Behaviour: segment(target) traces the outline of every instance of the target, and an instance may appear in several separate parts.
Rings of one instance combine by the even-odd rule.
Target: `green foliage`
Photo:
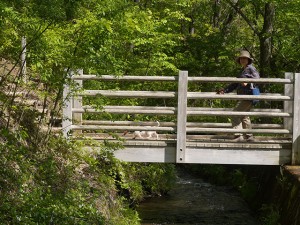
[[[220,1],[220,5],[214,5],[212,1],[191,0],[187,1],[142,1],[137,2],[125,0],[29,0],[25,2],[18,0],[5,0],[0,2],[0,56],[13,62],[18,62],[21,50],[20,41],[22,36],[27,36],[27,63],[29,79],[33,78],[41,82],[44,89],[40,93],[46,102],[53,104],[50,115],[58,115],[61,106],[62,88],[65,82],[72,83],[67,77],[68,70],[84,69],[84,73],[125,75],[177,75],[179,69],[189,70],[189,76],[236,76],[237,66],[234,61],[236,52],[243,48],[249,49],[255,58],[254,63],[262,68],[268,65],[258,65],[262,52],[258,36],[263,28],[265,7],[270,1],[238,1],[238,7],[246,18],[232,7],[229,1]],[[121,145],[110,145],[106,143],[99,148],[103,149],[94,156],[85,154],[75,146],[59,138],[41,136],[35,121],[39,114],[10,105],[1,92],[1,101],[6,103],[2,108],[16,115],[10,122],[1,117],[0,192],[0,219],[8,224],[13,223],[38,224],[120,224],[137,223],[137,213],[127,207],[128,202],[133,204],[142,199],[146,193],[157,194],[168,191],[172,185],[174,174],[174,165],[148,164],[123,164],[112,158],[112,150]],[[281,1],[274,1],[276,21],[273,25],[274,31],[270,33],[272,41],[271,77],[283,77],[283,71],[297,71],[299,67],[299,52],[295,44],[299,42],[299,1]],[[152,105],[175,106],[175,102],[158,99],[145,101],[140,99],[111,100],[100,96],[95,100],[87,99],[83,100],[101,110],[104,105],[112,104],[119,105]],[[103,82],[86,83],[86,88],[105,88],[133,90],[139,90],[146,86],[151,90],[177,90],[173,84],[122,83],[107,84]],[[237,169],[232,175],[232,181],[249,200],[255,192],[256,180],[250,180]],[[212,173],[219,184],[229,181],[224,167],[208,165],[200,170],[206,176]],[[106,114],[100,116],[88,115],[90,119],[157,120],[155,116],[110,115]],[[234,103],[208,100],[188,102],[193,106],[222,107],[231,107]],[[189,87],[191,91],[213,91],[221,86],[220,84],[197,84]],[[283,108],[279,103],[261,103],[265,108]],[[275,86],[265,86],[265,92],[278,92],[283,91]],[[214,117],[205,118],[193,117],[192,121],[217,121]],[[2,90],[8,84],[1,80]],[[16,79],[8,74],[0,74],[11,78]],[[173,120],[165,116],[163,120]],[[17,125],[15,130],[8,129]],[[32,89],[36,89],[33,83]]]
[[[256,195],[258,190],[258,181],[253,177],[248,177],[246,173],[244,171],[237,169],[232,172],[232,183],[240,192],[242,196],[246,201],[250,203]]]
[[[262,224],[265,225],[280,225],[279,221],[280,217],[279,210],[276,206],[272,205],[263,205],[261,209],[262,213],[262,215],[266,215],[262,218]]]
[[[109,171],[117,171],[118,167],[114,165],[115,159],[105,151],[105,148],[98,153],[96,157],[89,155],[85,152],[80,150],[80,145],[67,142],[64,139],[56,137],[50,138],[49,142],[39,149],[35,148],[27,147],[21,144],[28,133],[20,131],[12,133],[3,128],[1,131],[3,141],[0,147],[1,167],[1,177],[0,175],[1,188],[0,221],[5,224],[111,224],[126,224],[130,221],[137,224],[138,218],[137,214],[126,206],[121,197],[117,193],[115,182]],[[131,181],[123,181],[124,185],[129,186]],[[136,191],[131,192],[134,195]]]

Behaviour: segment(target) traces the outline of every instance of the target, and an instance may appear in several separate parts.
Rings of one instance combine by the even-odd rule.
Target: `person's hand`
[[[216,91],[216,94],[224,94],[225,93],[223,88],[219,89]]]
[[[248,83],[242,83],[242,86],[245,87],[246,87]]]

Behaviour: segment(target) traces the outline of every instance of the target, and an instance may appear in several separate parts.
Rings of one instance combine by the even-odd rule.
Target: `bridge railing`
[[[64,95],[65,101],[63,127],[65,136],[72,134],[88,136],[100,139],[114,139],[113,133],[125,138],[133,140],[135,131],[156,131],[159,135],[159,140],[175,141],[176,145],[176,161],[183,164],[185,160],[187,142],[191,141],[195,135],[219,134],[250,133],[268,138],[284,137],[292,141],[292,164],[300,164],[300,137],[300,132],[299,128],[300,118],[299,106],[300,102],[300,74],[286,73],[284,79],[276,78],[247,79],[223,77],[188,77],[188,71],[180,71],[178,76],[123,76],[119,77],[110,75],[83,75],[82,70],[76,74],[72,74],[72,79],[78,84],[77,91],[71,90],[69,86],[65,86]],[[246,82],[262,84],[270,84],[283,85],[284,93],[263,93],[259,96],[230,94],[218,95],[214,92],[189,91],[190,83],[232,83],[234,82]],[[248,112],[233,112],[232,108],[214,107],[207,107],[207,104],[199,104],[195,106],[194,102],[236,100],[253,100],[255,99],[266,102],[281,101],[282,108],[275,109],[256,107]],[[254,123],[252,129],[237,130],[232,128],[230,122],[212,122],[208,120],[195,121],[195,117],[207,118],[216,117],[223,117],[227,118],[246,115],[252,118],[282,118],[273,123]],[[81,87],[83,82],[91,80],[101,83],[102,90],[84,90],[78,91],[78,87]],[[151,86],[151,90],[121,90],[125,85],[121,82],[133,82],[144,83],[145,89]],[[107,100],[108,104],[90,106],[84,98],[102,98],[101,104],[107,99],[125,99],[121,106],[119,101]],[[140,115],[144,115],[148,120],[142,122]],[[143,99],[143,101],[129,101],[133,99]],[[157,141],[154,137],[148,141]],[[155,83],[154,88],[150,84]],[[168,86],[168,90],[163,89]],[[163,82],[168,84],[160,84]]]

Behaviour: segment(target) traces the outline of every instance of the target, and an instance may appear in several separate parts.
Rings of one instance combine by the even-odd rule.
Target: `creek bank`
[[[276,181],[272,185],[268,187],[264,187],[264,191],[267,195],[266,202],[267,208],[269,212],[269,220],[273,220],[277,219],[278,224],[283,225],[300,225],[300,166],[282,166],[280,172],[280,176],[277,177]]]

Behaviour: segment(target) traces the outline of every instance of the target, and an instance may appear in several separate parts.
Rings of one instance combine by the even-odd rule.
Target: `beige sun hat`
[[[240,63],[240,58],[244,57],[249,59],[250,60],[249,64],[251,64],[253,60],[253,58],[251,58],[250,53],[248,51],[244,50],[242,51],[241,51],[239,56],[236,58],[236,61],[239,65]]]

